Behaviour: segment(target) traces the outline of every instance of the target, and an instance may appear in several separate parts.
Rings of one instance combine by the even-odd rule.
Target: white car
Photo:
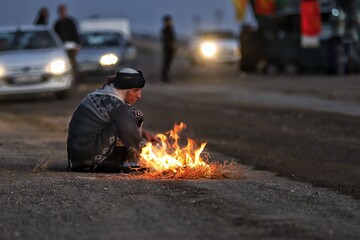
[[[233,32],[228,30],[221,30],[218,29],[214,30],[207,30],[199,31],[190,41],[190,56],[192,63],[196,64],[203,63],[237,63],[241,58],[240,50],[239,46],[239,42]]]
[[[61,98],[66,97],[73,91],[74,80],[70,63],[67,55],[58,36],[50,29],[40,26],[14,26],[12,27],[4,27],[0,28],[0,96],[9,95],[15,95],[31,93],[43,93],[48,92],[55,93],[57,97]]]

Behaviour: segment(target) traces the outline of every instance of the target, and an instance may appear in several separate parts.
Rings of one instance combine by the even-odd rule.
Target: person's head
[[[68,13],[67,6],[64,4],[60,4],[57,9],[59,17],[62,19],[67,17]]]
[[[124,98],[125,102],[131,104],[135,104],[141,97],[142,88],[144,87],[145,83],[145,79],[141,71],[138,71],[131,68],[123,68],[125,69],[117,70],[115,75],[113,76],[112,77],[112,82],[115,89],[121,91]]]
[[[171,15],[167,15],[163,16],[163,21],[164,25],[168,25],[166,26],[171,25],[172,25],[172,19]]]
[[[47,7],[44,7],[40,8],[39,12],[39,16],[41,16],[45,18],[46,20],[49,16],[49,11]]]
[[[46,25],[48,24],[49,14],[50,16],[49,11],[47,7],[41,7],[38,12],[37,16],[34,22],[34,24],[42,25]]]

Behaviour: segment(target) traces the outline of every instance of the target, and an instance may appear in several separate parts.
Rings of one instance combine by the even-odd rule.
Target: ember
[[[240,174],[239,171],[239,166],[235,163],[209,163],[209,154],[202,153],[207,143],[198,144],[194,139],[187,139],[187,145],[182,147],[181,147],[179,142],[180,138],[179,133],[186,128],[186,123],[174,124],[174,128],[165,134],[157,134],[157,137],[161,140],[161,144],[154,145],[150,142],[142,149],[140,163],[141,166],[146,168],[149,170],[144,173],[146,177],[153,178],[166,178],[185,179],[208,178],[223,178],[225,177],[238,178]]]

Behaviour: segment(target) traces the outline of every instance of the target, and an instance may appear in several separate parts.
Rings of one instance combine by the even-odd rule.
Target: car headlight
[[[6,68],[0,65],[0,78],[4,77],[7,73],[7,72]]]
[[[217,47],[215,43],[211,42],[205,42],[200,45],[200,51],[203,57],[210,58],[214,57],[215,56],[217,51]]]
[[[68,70],[68,66],[65,60],[61,59],[56,59],[49,63],[46,67],[46,72],[55,75],[60,75],[64,73]]]
[[[118,58],[115,54],[111,53],[107,54],[106,54],[102,56],[101,55],[100,61],[99,61],[102,66],[107,66],[116,64],[118,62]]]

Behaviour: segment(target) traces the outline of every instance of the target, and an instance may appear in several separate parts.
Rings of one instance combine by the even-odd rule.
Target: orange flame
[[[206,143],[201,143],[199,148],[195,140],[191,139],[187,139],[187,144],[185,147],[181,147],[179,143],[180,138],[179,133],[186,128],[186,124],[184,122],[179,124],[175,124],[173,129],[166,133],[168,136],[161,134],[155,135],[161,140],[161,144],[154,145],[150,142],[143,148],[141,154],[140,165],[150,169],[151,171],[160,173],[163,172],[183,173],[187,171],[199,171],[210,174],[210,165],[200,156],[206,145]]]
[[[189,179],[210,178],[214,179],[225,178],[242,178],[243,176],[241,168],[237,163],[224,161],[224,163],[214,162],[210,163],[208,162],[209,154],[203,154],[203,151],[207,143],[202,143],[199,145],[194,139],[187,139],[187,144],[185,147],[181,147],[179,142],[180,138],[179,133],[186,128],[186,123],[181,123],[179,124],[175,124],[173,130],[168,131],[166,134],[157,134],[156,136],[161,140],[161,144],[154,145],[150,142],[143,148],[140,157],[140,166],[148,169],[144,174],[133,176],[135,175],[130,176],[137,178],[155,179],[159,178],[164,179]]]

